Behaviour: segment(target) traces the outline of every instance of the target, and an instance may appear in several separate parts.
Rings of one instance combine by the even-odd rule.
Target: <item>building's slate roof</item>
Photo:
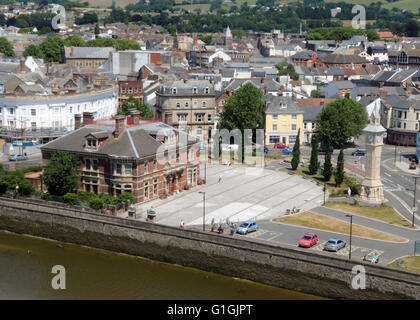
[[[317,119],[317,115],[322,111],[323,107],[324,106],[312,106],[310,107],[302,107],[301,109],[303,110],[304,114],[303,120],[306,121],[316,121]]]
[[[299,106],[297,102],[291,98],[290,97],[280,96],[267,95],[266,97],[265,95],[264,101],[266,105],[264,112],[267,114],[302,114],[304,113],[303,109]],[[285,109],[280,106],[282,103],[286,105]]]
[[[154,138],[150,134],[156,135],[161,130],[175,130],[174,128],[162,123],[152,123],[124,129],[116,139],[113,134],[115,127],[109,124],[105,125],[95,124],[84,126],[44,145],[40,149],[47,150],[58,150],[77,153],[93,153],[101,155],[105,155],[119,159],[130,158],[141,158],[153,155],[157,153],[162,145]],[[86,136],[91,135],[106,139],[104,143],[97,149],[89,149],[84,146]],[[176,130],[179,136],[180,141],[184,141],[180,136],[187,135],[185,140],[188,139],[188,144],[196,143],[197,139],[182,131]]]
[[[110,52],[116,51],[113,47],[65,47],[65,58],[68,59],[108,59],[109,57]],[[71,56],[71,49],[73,48],[74,52],[74,56]]]

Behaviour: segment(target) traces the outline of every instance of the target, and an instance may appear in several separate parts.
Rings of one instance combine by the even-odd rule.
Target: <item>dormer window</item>
[[[204,90],[205,95],[206,94],[209,94],[210,92],[210,90],[207,86]]]
[[[172,94],[177,94],[177,88],[172,88]]]
[[[198,90],[195,86],[193,89],[193,94],[197,94]]]
[[[97,148],[97,139],[93,138],[87,138],[87,147],[90,148]]]
[[[287,104],[283,103],[280,103],[280,108],[283,108],[281,109],[286,108],[287,108]]]

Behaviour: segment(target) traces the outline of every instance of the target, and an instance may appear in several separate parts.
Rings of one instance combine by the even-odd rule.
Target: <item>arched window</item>
[[[176,108],[180,108],[180,103],[178,101],[176,104]]]
[[[206,106],[206,101],[203,101],[202,103],[202,107],[205,108]]]
[[[185,102],[185,108],[188,108],[189,107],[189,103],[187,102]]]
[[[193,90],[193,94],[197,94],[198,91],[196,87],[194,87]]]

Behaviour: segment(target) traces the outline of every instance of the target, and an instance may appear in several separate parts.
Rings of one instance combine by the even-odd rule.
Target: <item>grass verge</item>
[[[402,217],[396,212],[394,208],[388,206],[374,207],[367,207],[356,204],[340,203],[328,202],[324,205],[329,208],[339,210],[344,212],[362,216],[364,217],[376,219],[387,223],[399,226],[407,227],[411,227],[411,223]]]
[[[402,258],[396,260],[387,266],[389,266],[398,269],[408,271],[420,273],[420,256],[411,256]]]
[[[310,212],[304,212],[302,213],[296,214],[273,219],[273,221],[311,228],[321,229],[321,230],[340,233],[349,234],[350,228],[350,223],[334,218]],[[352,235],[378,240],[398,242],[405,242],[406,239],[379,231],[365,227],[353,224],[352,231]]]

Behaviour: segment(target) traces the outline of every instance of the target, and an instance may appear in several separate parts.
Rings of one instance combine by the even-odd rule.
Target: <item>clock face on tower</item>
[[[376,138],[376,142],[379,143],[381,142],[381,136],[377,136]]]
[[[371,143],[373,142],[374,137],[371,135],[369,135],[368,138],[368,142]]]

